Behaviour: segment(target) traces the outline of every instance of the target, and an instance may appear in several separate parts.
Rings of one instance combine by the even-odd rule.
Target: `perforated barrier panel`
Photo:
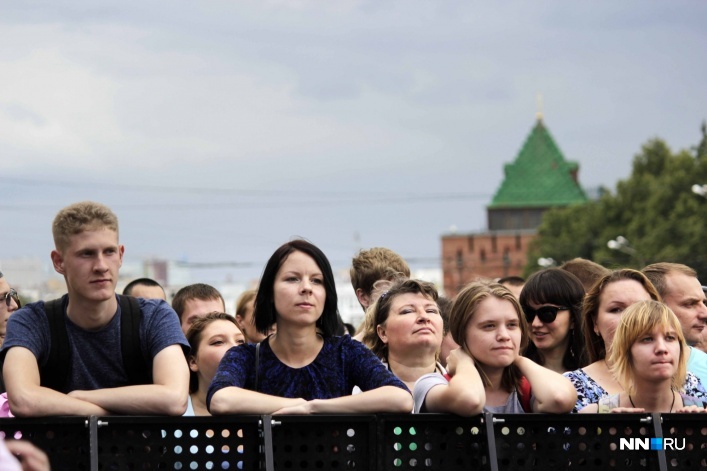
[[[331,415],[327,416],[273,416],[272,434],[274,470],[347,470],[351,469],[364,470],[375,469],[376,432],[376,423],[375,416],[365,415]]]
[[[129,469],[152,470],[251,470],[259,469],[261,456],[260,447],[259,416],[164,418],[159,419],[143,417],[104,417],[98,429],[98,454],[99,470],[124,470]]]
[[[549,415],[539,414],[491,415],[464,418],[443,414],[398,415],[377,415],[169,417],[57,417],[42,419],[0,419],[0,432],[9,440],[23,437],[48,452],[53,471],[116,470],[367,470],[480,470],[484,471],[533,469],[552,470],[676,470],[707,471],[707,417],[703,414],[613,414]]]
[[[4,418],[0,419],[0,436],[7,439],[22,439],[30,441],[46,452],[50,459],[50,463],[53,471],[81,471],[90,469],[90,450],[88,422],[88,417],[52,417],[44,419],[12,419]]]
[[[665,449],[668,469],[676,470],[707,471],[707,417],[703,414],[662,414],[663,445]],[[668,443],[667,439],[672,439]]]
[[[379,438],[378,469],[393,470],[444,470],[451,469],[476,470],[480,471],[490,469],[487,436],[482,417],[464,418],[456,416],[436,414],[423,414],[419,415],[385,415],[378,417]]]
[[[584,469],[591,470],[658,470],[658,456],[656,451],[644,450],[621,450],[621,439],[649,439],[655,437],[653,422],[650,415],[640,414],[548,415],[542,414],[516,414],[512,415],[495,415],[493,419],[498,463],[499,469],[509,470],[534,468],[548,470]]]

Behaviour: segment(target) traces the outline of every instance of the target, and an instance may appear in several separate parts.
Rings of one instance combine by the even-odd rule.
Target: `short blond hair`
[[[661,302],[653,300],[648,300],[635,303],[628,307],[623,313],[618,327],[615,334],[609,358],[612,373],[628,394],[635,394],[636,390],[634,378],[635,373],[631,351],[632,346],[644,335],[650,333],[657,327],[661,328],[664,333],[671,331],[675,333],[680,346],[680,354],[678,360],[677,369],[671,381],[671,388],[676,391],[680,391],[686,379],[687,347],[681,326],[676,316],[668,306]]]
[[[401,277],[410,278],[410,268],[403,258],[395,252],[389,249],[381,247],[375,247],[367,250],[361,250],[352,260],[352,266],[350,270],[350,278],[354,291],[361,289],[366,295],[370,296],[375,282],[382,279],[393,280]]]
[[[72,204],[60,210],[55,217],[52,224],[52,230],[55,246],[57,250],[61,251],[70,245],[70,237],[87,230],[108,229],[116,232],[116,236],[119,231],[118,219],[111,209],[104,205],[96,202],[87,201]]]

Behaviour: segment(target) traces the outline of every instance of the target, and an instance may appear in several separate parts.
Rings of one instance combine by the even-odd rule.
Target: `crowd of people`
[[[355,335],[350,335],[338,313],[333,271],[323,251],[306,240],[292,240],[277,248],[265,266],[258,289],[242,293],[233,316],[227,314],[223,297],[214,287],[199,283],[180,288],[169,305],[163,288],[151,279],[133,280],[120,295],[115,292],[125,248],[119,242],[118,218],[108,207],[89,201],[62,208],[53,220],[53,268],[65,278],[67,294],[60,298],[21,305],[18,294],[0,273],[0,352],[6,416],[33,417],[60,415],[166,415],[450,412],[468,417],[486,411],[499,413],[706,412],[707,354],[699,349],[706,344],[707,310],[704,290],[692,268],[674,263],[654,263],[640,271],[628,269],[611,270],[581,258],[533,273],[526,281],[518,277],[470,282],[451,300],[441,297],[433,283],[410,279],[410,269],[400,255],[382,247],[363,250],[353,258],[350,281],[366,317]]]

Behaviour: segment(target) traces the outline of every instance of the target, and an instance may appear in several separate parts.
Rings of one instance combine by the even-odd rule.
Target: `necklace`
[[[674,391],[671,391],[672,395],[672,401],[669,412],[667,413],[672,413],[673,408],[675,403],[675,400],[676,396]],[[631,404],[633,408],[637,408],[636,407],[634,404],[630,394],[628,396]]]

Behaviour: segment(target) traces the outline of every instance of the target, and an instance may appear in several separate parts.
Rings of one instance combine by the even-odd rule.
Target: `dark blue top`
[[[384,386],[394,386],[408,391],[406,385],[386,369],[385,365],[364,345],[348,336],[325,338],[322,349],[312,363],[301,368],[291,368],[280,361],[269,347],[269,338],[262,342],[260,350],[258,392],[270,395],[289,398],[302,398],[306,400],[335,398],[350,395],[355,385],[363,391],[371,390]],[[222,388],[234,386],[255,391],[255,343],[233,347],[227,352],[221,361],[207,394],[207,405],[209,408],[213,394]]]
[[[65,319],[70,348],[69,380],[63,393],[67,393],[73,390],[91,390],[124,386],[130,384],[128,376],[124,369],[121,345],[121,311],[119,302],[116,313],[104,328],[93,330],[84,330],[72,322],[65,313]],[[178,316],[165,301],[137,298],[142,314],[139,330],[141,351],[144,357],[152,360],[162,350],[171,345],[180,345],[184,351],[188,351],[189,346],[181,329]],[[28,304],[10,315],[7,326],[7,335],[0,354],[3,359],[9,349],[17,346],[29,349],[34,355],[40,368],[46,364],[50,351],[51,336],[49,324],[44,307],[44,301]]]

